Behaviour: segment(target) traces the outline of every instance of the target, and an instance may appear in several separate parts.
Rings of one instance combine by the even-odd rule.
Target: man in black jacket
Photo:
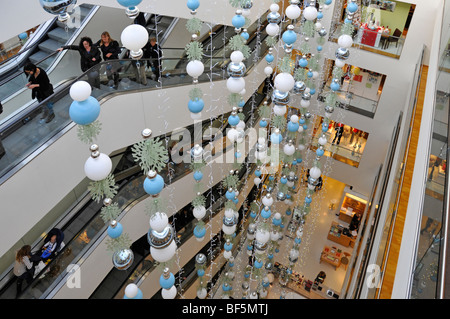
[[[152,59],[150,61],[152,69],[152,71],[155,75],[156,76],[155,81],[159,81],[161,69],[161,63],[162,53],[161,49],[157,43],[155,38],[153,36],[144,48],[144,58],[148,59]]]

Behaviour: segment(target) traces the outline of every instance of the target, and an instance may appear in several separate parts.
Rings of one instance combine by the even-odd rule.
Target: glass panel
[[[334,159],[358,168],[369,134],[360,130],[360,129],[351,127],[342,123],[331,121],[330,122],[328,131],[324,132],[322,130],[323,117],[317,116],[314,125],[312,141],[309,148],[314,151],[317,150],[318,140],[324,133],[327,138],[327,144],[324,144],[325,156],[334,158]]]

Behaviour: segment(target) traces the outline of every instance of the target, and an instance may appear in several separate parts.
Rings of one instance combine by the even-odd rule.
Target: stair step
[[[65,44],[73,34],[74,33],[74,29],[68,29],[67,33],[63,28],[58,27],[47,33],[48,37],[60,43],[61,44]]]
[[[39,61],[43,59],[49,55],[46,52],[42,51],[37,51],[37,52],[33,54],[30,56],[29,57],[31,63],[35,64]]]
[[[48,39],[42,42],[38,45],[39,49],[50,54],[51,53],[55,52],[57,49],[61,47],[61,43],[53,39]]]

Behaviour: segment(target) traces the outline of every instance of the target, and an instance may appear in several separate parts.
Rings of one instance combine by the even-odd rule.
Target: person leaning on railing
[[[82,37],[79,45],[67,45],[57,49],[57,51],[61,51],[65,49],[74,50],[78,51],[80,54],[80,61],[81,71],[85,72],[96,65],[102,61],[101,52],[97,46],[93,44],[92,39],[88,37]],[[98,70],[92,70],[88,75],[88,80],[90,84],[98,88],[100,87],[100,81],[99,74]]]

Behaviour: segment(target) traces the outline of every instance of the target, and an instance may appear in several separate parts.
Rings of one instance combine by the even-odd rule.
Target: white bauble
[[[312,167],[310,170],[310,177],[314,179],[318,179],[321,175],[321,170],[317,167]]]
[[[234,77],[229,77],[227,81],[227,89],[232,93],[240,93],[245,87],[245,79],[241,77],[236,78]]]
[[[205,299],[207,295],[207,291],[206,288],[200,288],[202,289],[198,289],[197,292],[197,297],[200,299]]]
[[[203,205],[201,206],[194,207],[193,212],[194,217],[199,220],[204,218],[203,217],[206,215],[206,209]]]
[[[223,255],[226,260],[227,260],[232,256],[232,252],[230,251],[224,251]]]
[[[353,40],[351,36],[346,34],[342,34],[344,35],[339,36],[338,41],[338,45],[341,47],[346,48],[350,48],[352,46],[353,42]]]
[[[128,284],[125,289],[125,296],[130,299],[132,299],[136,297],[139,291],[139,289],[137,285],[133,283],[129,284]]]
[[[313,191],[314,189],[315,191],[315,186],[313,185],[307,184],[308,189]]]
[[[230,209],[226,209],[224,213],[225,217],[230,218],[234,217],[235,213],[234,215],[234,210],[229,208]]]
[[[234,128],[230,128],[232,129],[229,129],[227,133],[227,137],[232,143],[236,142],[239,136],[239,131]]]
[[[275,114],[275,115],[282,116],[285,114],[286,114],[287,110],[287,106],[285,105],[274,105],[273,110]]]
[[[299,18],[301,14],[301,10],[299,6],[297,5],[289,5],[286,9],[285,11],[286,15],[289,19],[297,19]]]
[[[306,108],[310,106],[310,100],[306,100],[302,99],[300,103],[301,107]]]
[[[246,123],[245,122],[241,120],[236,126],[236,129],[239,130],[239,129],[241,130],[245,130]]]
[[[272,231],[270,234],[270,239],[273,241],[277,241],[279,238],[279,233],[276,231]]]
[[[274,23],[269,23],[266,27],[266,31],[268,35],[273,37],[278,35],[280,31],[280,28],[278,24]]]
[[[296,232],[296,237],[298,238],[302,238],[303,234],[303,229],[299,228],[298,229]]]
[[[242,14],[244,17],[248,17],[251,13],[252,12],[248,9],[242,9]]]
[[[258,158],[260,161],[264,161],[267,157],[267,151],[262,151],[264,152],[255,152],[255,156],[257,160]]]
[[[293,187],[294,186],[294,182],[293,181],[289,181],[285,184],[289,187]]]
[[[203,74],[204,70],[204,65],[201,61],[197,60],[192,60],[187,64],[186,69],[187,72],[191,77],[196,78]]]
[[[255,177],[257,178],[254,178],[254,183],[257,187],[261,182],[261,179],[259,177]]]
[[[262,200],[263,205],[266,206],[270,207],[273,203],[274,201],[272,197],[268,197],[267,195],[263,197]]]
[[[159,262],[165,262],[170,260],[175,255],[177,247],[175,241],[173,240],[167,247],[161,248],[156,248],[152,247],[151,246],[150,251],[152,258]]]
[[[231,61],[235,63],[239,63],[243,61],[244,60],[244,56],[242,52],[237,50],[235,51],[233,51],[230,56]]]
[[[315,71],[312,72],[313,74],[312,78],[315,79],[317,79],[319,76],[319,72]]]
[[[305,148],[306,148],[304,144],[299,144],[297,147],[298,150],[301,151],[305,150]]]
[[[290,121],[294,123],[298,123],[299,119],[300,118],[296,115],[292,115],[290,118]]]
[[[263,289],[259,291],[259,297],[263,299],[264,298],[268,295],[268,294],[267,290]]]
[[[157,212],[151,216],[150,219],[150,228],[151,228],[157,232],[162,232],[167,226],[169,222],[169,220],[167,214],[163,212]]]
[[[230,235],[234,234],[236,230],[236,225],[230,226],[222,225],[222,229],[225,234]]]
[[[274,80],[274,84],[275,88],[282,92],[288,92],[293,88],[295,84],[295,80],[293,76],[291,74],[284,72],[282,72],[277,75]]]
[[[304,15],[305,19],[311,21],[317,18],[318,13],[317,9],[313,6],[309,6],[305,8],[304,7],[303,13],[303,17]]]
[[[279,5],[275,4],[277,3],[272,3],[269,8],[271,10],[269,11],[275,12],[279,11]]]
[[[301,125],[300,124],[298,131],[300,133],[302,133],[304,130],[303,126]]]
[[[281,214],[277,212],[277,213],[274,214],[274,218],[278,220],[279,219],[281,219]]]
[[[161,289],[161,294],[164,300],[165,299],[173,299],[175,298],[177,294],[177,290],[174,284],[171,288],[167,289]]]
[[[202,115],[201,116],[201,112],[196,113],[192,113],[191,111],[191,117],[193,120],[197,120],[201,119]]]
[[[323,146],[326,144],[327,144],[327,138],[323,136],[322,136],[318,139],[318,143]]]
[[[318,31],[322,29],[322,24],[320,22],[316,22],[315,25],[315,30]]]
[[[265,72],[266,76],[270,76],[273,72],[273,68],[269,66],[266,66],[264,69],[264,74]]]
[[[336,59],[335,62],[335,66],[339,67],[341,68],[345,66],[345,62],[344,61],[340,59]]]
[[[258,229],[257,230],[255,235],[255,239],[259,242],[263,244],[267,243],[269,241],[270,237],[270,232],[266,230]]]
[[[76,101],[83,101],[89,98],[92,92],[92,90],[91,86],[88,82],[84,81],[76,81],[70,88],[70,89],[69,93],[72,99]]]
[[[91,156],[87,159],[85,163],[84,168],[85,173],[88,178],[94,181],[99,181],[105,179],[110,173],[112,169],[112,162],[110,158],[105,153],[100,153],[98,157],[94,158]]]
[[[294,154],[295,152],[295,146],[291,144],[292,145],[288,144],[285,144],[283,150],[286,155],[290,156]]]
[[[269,283],[273,283],[274,279],[275,279],[273,274],[272,273],[268,273],[267,275]]]
[[[291,259],[295,260],[296,259],[299,257],[299,251],[295,249],[291,249],[289,254]]]
[[[121,36],[121,41],[123,46],[132,51],[138,51],[145,46],[148,41],[148,32],[146,28],[138,24],[132,24],[123,29]]]

